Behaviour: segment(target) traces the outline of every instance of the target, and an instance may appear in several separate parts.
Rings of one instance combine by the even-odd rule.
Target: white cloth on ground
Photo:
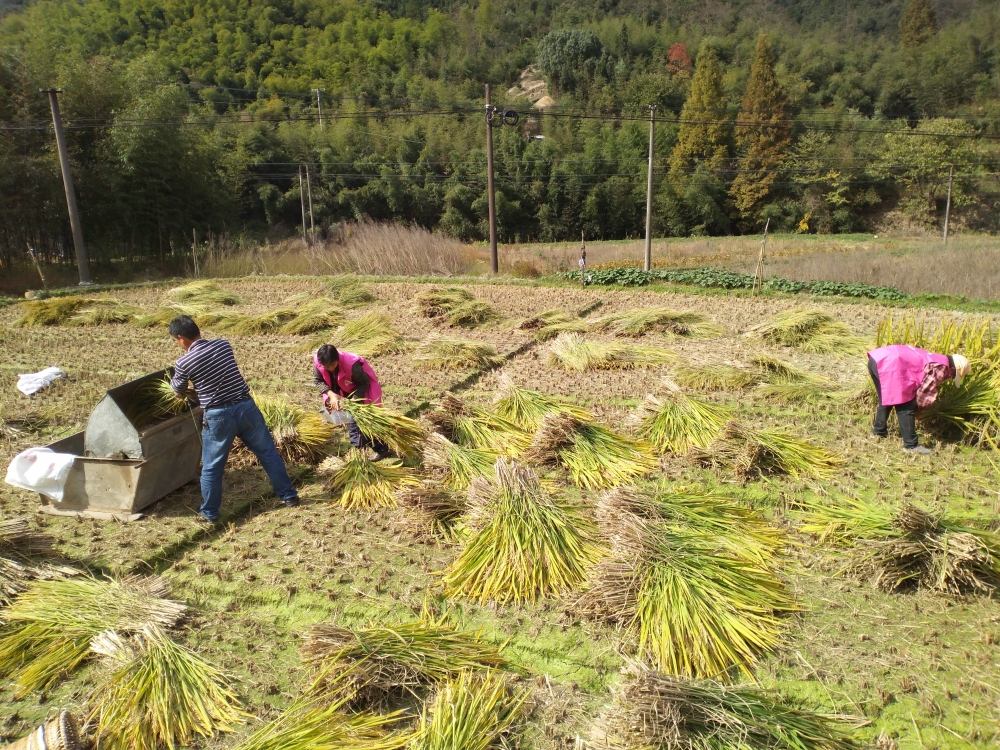
[[[65,484],[76,455],[57,453],[46,447],[34,447],[26,450],[14,457],[8,468],[6,482],[16,487],[46,495],[56,502],[62,502]]]
[[[23,394],[30,396],[39,391],[47,387],[58,378],[66,377],[66,373],[59,368],[53,366],[36,373],[20,374],[19,373],[17,387]]]

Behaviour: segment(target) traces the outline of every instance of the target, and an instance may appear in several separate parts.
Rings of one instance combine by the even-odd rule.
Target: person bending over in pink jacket
[[[868,352],[868,368],[878,396],[878,406],[872,432],[874,436],[881,438],[888,437],[887,422],[889,412],[895,409],[905,452],[923,455],[933,453],[930,449],[919,445],[916,428],[916,412],[933,404],[937,397],[939,387],[944,381],[953,379],[957,387],[971,370],[969,360],[960,354],[946,355],[932,353],[907,345],[889,345]]]

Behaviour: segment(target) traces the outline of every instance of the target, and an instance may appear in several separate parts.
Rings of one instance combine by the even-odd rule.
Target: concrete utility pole
[[[76,201],[74,184],[61,119],[57,95],[63,89],[44,89],[39,91],[48,95],[53,119],[53,126],[55,134],[66,196],[68,211],[78,266],[80,285],[92,285],[89,269],[89,263]]]
[[[953,174],[954,168],[951,166],[949,172],[948,190],[947,192],[946,211],[943,230],[943,241],[945,245],[947,245],[949,234],[950,209],[953,183]]]
[[[650,122],[647,179],[646,214],[644,268],[647,272],[651,270],[651,238],[653,179],[654,141],[655,118],[656,106],[650,104]]]
[[[494,186],[494,172],[492,119],[494,114],[491,104],[490,84],[485,85],[485,94],[487,162],[487,179],[490,244],[491,271],[494,275],[498,273],[498,262],[495,197]]]
[[[306,230],[306,213],[302,167],[300,164],[298,172],[300,191],[301,221],[302,237],[304,242],[308,243],[308,240]]]
[[[313,91],[316,96],[316,101],[318,112],[318,118],[321,131],[324,129],[324,123],[322,115],[321,100],[321,93],[326,91],[322,88],[314,88]]]
[[[315,243],[316,238],[313,209],[313,204],[311,194],[311,175],[308,164],[306,166],[306,183],[308,199],[310,226],[311,242]]]

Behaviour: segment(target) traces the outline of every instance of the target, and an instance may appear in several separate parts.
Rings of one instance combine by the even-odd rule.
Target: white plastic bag
[[[56,502],[62,501],[67,478],[76,457],[71,454],[61,454],[44,447],[30,448],[15,456],[8,467],[6,482],[16,487],[46,495]]]
[[[24,394],[30,396],[39,391],[47,387],[58,378],[66,377],[66,373],[57,367],[50,367],[36,373],[19,374],[17,385],[18,390]]]
[[[319,413],[323,419],[329,423],[336,425],[340,425],[347,424],[350,420],[350,415],[345,411],[333,410],[335,411],[329,411],[324,408],[319,411]]]

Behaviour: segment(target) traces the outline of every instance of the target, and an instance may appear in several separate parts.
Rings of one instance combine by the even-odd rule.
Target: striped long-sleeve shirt
[[[189,380],[197,395],[201,408],[207,409],[244,400],[250,396],[249,388],[239,369],[230,343],[224,339],[198,339],[192,343],[186,354],[180,357],[175,364],[175,372],[171,384],[174,391],[181,394],[189,392]]]

